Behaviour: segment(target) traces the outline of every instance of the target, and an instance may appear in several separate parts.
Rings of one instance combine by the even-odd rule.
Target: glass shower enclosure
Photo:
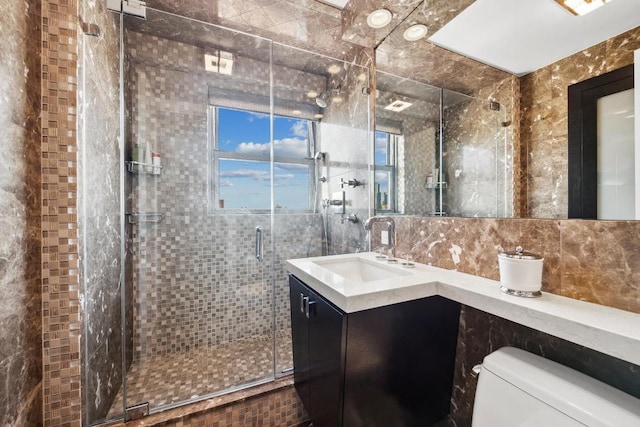
[[[84,36],[80,84],[83,146],[80,150],[83,224],[83,281],[85,289],[84,392],[87,425],[125,416],[133,406],[154,412],[269,381],[292,372],[289,302],[285,259],[322,255],[326,235],[320,209],[319,153],[322,141],[322,127],[333,118],[331,100],[323,107],[315,99],[332,87],[341,87],[341,103],[349,103],[350,76],[358,74],[360,86],[365,71],[356,66],[246,34],[148,8],[146,19],[112,13],[86,1],[83,13],[102,28],[101,39]],[[100,187],[110,182],[113,216],[105,219],[91,213]],[[357,122],[364,126],[362,141],[352,142],[368,146],[368,103],[360,103]],[[110,235],[88,239],[108,221]],[[105,129],[93,125],[108,117],[108,135],[98,142]],[[107,264],[109,275],[93,274]],[[94,152],[94,145],[109,152],[109,156]]]

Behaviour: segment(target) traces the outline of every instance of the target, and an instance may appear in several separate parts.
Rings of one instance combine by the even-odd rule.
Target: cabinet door
[[[346,315],[331,305],[312,291],[309,291],[309,361],[310,365],[309,374],[309,389],[311,405],[311,419],[316,427],[334,427],[342,425],[344,376],[346,325]]]
[[[294,379],[295,387],[306,411],[310,417],[311,411],[309,397],[309,323],[305,313],[305,304],[309,294],[309,289],[293,276],[289,275],[290,293],[291,321],[293,353],[294,373]]]

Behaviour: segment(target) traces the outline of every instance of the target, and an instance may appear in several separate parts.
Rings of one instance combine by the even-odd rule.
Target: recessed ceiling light
[[[367,24],[372,28],[380,28],[384,27],[390,23],[392,19],[392,14],[389,10],[385,9],[379,9],[370,13],[367,17]]]
[[[300,115],[303,113],[299,110],[292,110],[292,112],[290,112],[294,115]]]
[[[323,114],[316,114],[315,113],[314,118],[319,119],[323,118]]]
[[[319,93],[316,91],[312,90],[308,92],[307,92],[306,96],[309,98],[315,98],[317,97]]]
[[[394,111],[395,112],[399,112],[404,110],[414,104],[407,102],[399,100],[396,100],[390,104],[383,108],[386,110]]]
[[[341,96],[335,96],[332,98],[332,102],[336,103],[340,103],[344,100],[343,99]]]
[[[428,29],[426,25],[422,24],[416,24],[411,26],[404,32],[403,36],[405,40],[410,41],[416,41],[426,36]]]
[[[337,64],[333,64],[327,68],[327,71],[331,74],[336,74],[340,72],[342,68],[341,66]]]
[[[575,15],[584,15],[598,8],[606,3],[610,2],[612,0],[554,0],[564,8],[570,12]]]

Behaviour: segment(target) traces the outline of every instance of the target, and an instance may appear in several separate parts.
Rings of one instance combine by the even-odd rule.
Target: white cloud
[[[270,181],[270,173],[267,171],[263,171],[247,169],[238,169],[231,171],[224,171],[220,173],[220,177],[231,178],[247,178],[259,181]],[[292,174],[274,174],[274,181],[282,181],[292,179],[296,176]],[[220,183],[221,186],[230,187],[234,185],[232,181],[223,179]]]
[[[283,139],[274,141],[274,151],[276,156],[295,157],[299,158],[307,156],[307,141],[299,138],[285,138]],[[269,155],[270,149],[270,144],[268,143],[243,142],[238,145],[236,151],[240,153],[257,154]]]
[[[236,169],[238,170],[220,172],[220,177],[235,178],[249,178],[260,181],[269,180],[270,176],[269,172],[265,171],[254,170],[248,169]]]
[[[247,112],[248,115],[247,120],[247,121],[252,122],[257,119],[261,119],[259,120],[265,119],[269,119],[270,116],[267,114],[252,112]]]
[[[297,137],[304,138],[306,139],[308,137],[307,122],[303,120],[296,120],[292,126],[291,129],[292,134]]]
[[[376,172],[375,177],[375,182],[380,184],[383,185],[388,183],[388,179],[389,177],[388,173],[380,172]]]
[[[297,172],[308,172],[310,168],[306,165],[298,164],[294,164],[278,163],[274,170],[278,171],[281,170]]]
[[[375,138],[375,144],[376,152],[381,153],[386,153],[387,151],[387,140],[386,136],[380,136]]]
[[[295,178],[293,174],[275,174],[274,177],[274,181],[282,181],[291,179]]]

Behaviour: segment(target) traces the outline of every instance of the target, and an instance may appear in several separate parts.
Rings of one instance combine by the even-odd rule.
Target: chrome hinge
[[[146,2],[139,0],[106,0],[108,9],[117,12],[141,18],[146,19]]]
[[[137,405],[131,406],[126,408],[125,415],[125,421],[131,421],[139,419],[149,415],[149,403],[145,402]]]

